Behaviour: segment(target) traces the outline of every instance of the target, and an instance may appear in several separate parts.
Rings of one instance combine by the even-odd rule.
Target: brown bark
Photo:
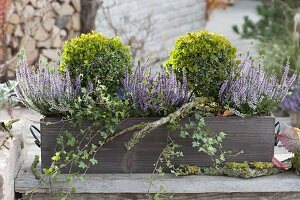
[[[102,4],[102,0],[81,0],[81,33],[87,33],[95,29],[95,20],[98,9],[101,5]]]

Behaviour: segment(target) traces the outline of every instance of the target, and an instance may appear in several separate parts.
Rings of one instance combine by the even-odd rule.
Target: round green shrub
[[[60,68],[63,72],[67,68],[69,69],[71,77],[75,78],[80,75],[82,76],[82,86],[87,86],[90,82],[96,85],[99,83],[109,88],[109,93],[115,93],[121,86],[121,82],[126,72],[130,67],[131,60],[130,47],[124,45],[118,37],[107,37],[100,33],[97,33],[93,31],[93,32],[86,34],[81,34],[81,36],[65,42],[62,54]]]
[[[182,80],[183,74],[187,74],[189,89],[197,96],[211,96],[217,98],[221,84],[225,79],[229,77],[231,69],[236,65],[236,48],[224,36],[206,31],[195,32],[187,33],[187,35],[178,38],[175,43],[175,48],[170,53],[170,58],[165,62],[165,66],[169,69],[173,70],[179,80]]]

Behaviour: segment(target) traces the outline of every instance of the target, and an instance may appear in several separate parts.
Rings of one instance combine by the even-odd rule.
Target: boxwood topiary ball
[[[115,93],[121,86],[121,81],[125,74],[126,70],[130,68],[131,58],[130,51],[130,47],[126,46],[120,41],[118,37],[107,37],[100,33],[97,33],[93,31],[93,32],[86,34],[81,34],[81,36],[65,42],[62,54],[60,68],[63,72],[67,68],[69,69],[71,77],[75,79],[78,75],[82,75],[82,86],[87,86],[91,81],[95,86],[98,82],[106,86],[111,94]]]
[[[224,36],[206,31],[195,32],[187,33],[187,35],[178,38],[175,43],[175,48],[170,53],[169,60],[165,61],[165,66],[169,69],[174,71],[178,79],[182,81],[183,74],[187,74],[189,89],[197,96],[210,96],[218,98],[219,89],[224,80],[229,77],[231,69],[237,64],[236,55],[236,48]]]

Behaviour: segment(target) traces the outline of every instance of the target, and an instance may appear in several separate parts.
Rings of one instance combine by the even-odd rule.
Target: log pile
[[[17,62],[16,55],[21,48],[24,48],[26,53],[27,58],[30,65],[35,64],[40,60],[58,60],[58,52],[63,46],[64,41],[79,35],[81,27],[80,22],[80,15],[81,7],[80,0],[58,0],[54,1],[42,0],[15,0],[11,5],[9,10],[7,13],[7,22],[5,27],[8,64],[9,71],[14,72]],[[10,73],[9,76],[14,77],[14,73]],[[0,77],[1,75],[1,63],[0,64]]]

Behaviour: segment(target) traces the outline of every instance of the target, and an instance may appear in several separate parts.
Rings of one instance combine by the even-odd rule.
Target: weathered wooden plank
[[[291,172],[286,172],[281,174],[250,179],[244,179],[220,176],[189,176],[177,177],[168,173],[162,177],[155,176],[150,174],[89,174],[85,175],[86,179],[85,181],[79,181],[75,182],[76,193],[102,194],[110,194],[114,193],[119,194],[127,193],[136,194],[146,194],[148,190],[149,185],[147,181],[150,177],[154,176],[155,180],[152,182],[155,187],[151,187],[150,193],[155,193],[161,184],[166,188],[166,193],[187,194],[220,193],[273,193],[300,192],[300,177]],[[35,187],[35,193],[49,193],[49,184],[40,184],[34,177],[30,169],[22,169],[15,182],[15,191],[21,193],[25,193]],[[64,182],[66,175],[61,175],[60,180],[53,189],[54,192],[60,189],[65,189],[65,185]]]
[[[208,194],[175,194],[172,200],[197,200],[201,199],[210,200],[251,200],[255,199],[272,200],[300,200],[300,193],[229,193],[231,194],[225,193],[210,193]],[[150,200],[146,194],[76,194],[71,196],[70,195],[70,199],[75,200]],[[57,196],[55,194],[51,195],[39,194],[34,194],[33,196],[27,195],[23,195],[23,200],[41,200],[39,199],[48,200],[57,200]]]
[[[270,162],[274,154],[274,124],[275,119],[272,117],[253,117],[249,118],[233,117],[211,117],[205,119],[208,126],[216,133],[223,131],[227,134],[223,144],[224,150],[230,150],[237,154],[243,149],[244,153],[227,159],[227,161],[243,162],[244,161],[263,161]],[[130,151],[125,151],[124,144],[132,137],[133,131],[116,138],[114,141],[107,144],[97,153],[96,158],[100,164],[90,167],[87,173],[151,173],[160,154],[167,144],[168,130],[166,126],[161,126],[150,133]],[[51,157],[55,154],[56,140],[57,136],[67,130],[80,137],[80,133],[78,129],[69,127],[63,122],[47,125],[44,123],[51,122],[58,122],[60,118],[52,118],[46,117],[41,124],[41,132],[42,148],[41,146],[42,168],[51,166]],[[195,165],[203,167],[212,166],[211,158],[203,153],[199,153],[191,144],[192,140],[180,138],[178,132],[171,132],[170,135],[174,141],[183,146],[179,149],[184,152],[184,157],[173,160],[175,165],[184,164]],[[130,118],[121,123],[117,128],[117,132],[136,124],[143,122],[155,121],[158,118]],[[89,123],[85,122],[82,127],[87,127]],[[97,142],[99,138],[95,137],[93,143]],[[187,118],[181,123],[188,123]]]

